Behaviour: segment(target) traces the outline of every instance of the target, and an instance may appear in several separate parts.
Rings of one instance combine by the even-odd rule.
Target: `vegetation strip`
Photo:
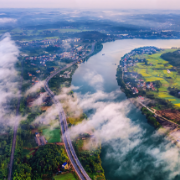
[[[86,172],[85,171],[81,164],[77,158],[76,154],[73,147],[70,139],[67,135],[66,130],[67,132],[66,126],[67,128],[67,123],[65,115],[63,110],[62,108],[59,117],[61,125],[61,129],[62,135],[65,133],[65,136],[64,135],[63,137],[65,145],[66,150],[70,160],[71,160],[72,165],[73,165],[76,172],[80,179],[83,179],[83,177],[88,180],[90,179]],[[74,62],[66,66],[66,67],[59,70],[55,72],[46,79],[45,88],[45,89],[49,94],[52,99],[53,99],[54,103],[57,103],[57,100],[54,99],[54,95],[51,90],[50,90],[48,86],[48,82],[50,79],[61,71],[62,71],[68,68],[79,61],[80,60],[78,60]],[[69,153],[67,152],[70,152],[72,155],[73,159],[80,171],[78,173],[78,169],[76,168],[74,163],[72,162],[72,158],[71,158]],[[94,47],[95,43],[92,44],[92,49],[90,53],[88,54],[91,55],[94,51]],[[68,147],[66,146],[66,142],[69,147],[69,151],[68,151]],[[65,137],[66,136],[67,139],[65,139]],[[81,171],[82,175],[80,173]],[[65,123],[64,125],[62,124]],[[65,125],[65,130],[64,128]]]

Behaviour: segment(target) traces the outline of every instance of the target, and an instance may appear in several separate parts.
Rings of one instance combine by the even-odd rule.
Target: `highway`
[[[18,122],[16,121],[14,126],[13,133],[13,138],[12,145],[11,154],[9,166],[8,179],[9,180],[13,179],[12,178],[12,170],[14,158],[15,147],[16,143],[16,139],[18,126]],[[16,116],[18,116],[19,112],[20,101],[20,97],[18,100],[18,104],[16,110]]]
[[[11,153],[9,167],[8,176],[8,180],[11,180],[12,178],[13,163],[14,161],[14,155],[16,143],[17,131],[19,123],[20,122],[16,121],[14,126],[13,133],[13,137],[12,144]],[[21,98],[20,96],[18,99],[18,101],[16,109],[16,116],[20,115],[19,114],[19,110]],[[22,88],[22,86],[23,79],[21,76],[21,81],[20,83]],[[22,63],[22,71],[24,67]]]
[[[45,83],[44,87],[46,91],[52,99],[53,103],[57,105],[59,109],[59,118],[61,129],[62,137],[65,147],[66,151],[70,161],[74,168],[78,176],[81,180],[91,180],[90,178],[82,166],[76,154],[74,149],[69,135],[67,122],[65,113],[61,104],[55,97],[53,93],[50,89],[48,85],[49,80],[61,71],[63,71],[68,68],[75,64],[81,60],[77,60],[72,63],[69,64],[63,68],[60,69],[51,74],[45,81]],[[91,51],[86,57],[90,55],[94,52],[94,50],[95,42],[94,44],[93,42]]]

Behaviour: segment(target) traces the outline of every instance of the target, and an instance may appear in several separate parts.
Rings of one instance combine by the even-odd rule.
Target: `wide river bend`
[[[138,108],[131,104],[127,99],[124,93],[120,89],[117,84],[116,77],[116,71],[119,61],[124,54],[127,53],[136,48],[146,46],[154,46],[162,48],[180,47],[180,40],[155,40],[133,39],[129,39],[127,40],[119,40],[112,42],[104,43],[102,51],[95,55],[89,58],[87,62],[81,64],[74,74],[72,80],[72,85],[79,87],[74,90],[78,95],[81,106],[88,115],[89,119],[89,122],[82,125],[82,128],[88,129],[88,126],[92,126],[96,128],[95,134],[96,138],[100,140],[102,145],[102,151],[101,155],[102,165],[105,171],[105,175],[108,180],[165,180],[180,179],[180,154],[180,150],[167,139],[161,132],[157,132],[153,127],[148,124],[144,115],[142,115]]]

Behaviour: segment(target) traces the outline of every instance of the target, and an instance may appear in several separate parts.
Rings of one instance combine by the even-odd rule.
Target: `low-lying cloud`
[[[71,114],[77,116],[83,112],[87,113],[92,112],[89,116],[88,120],[84,120],[75,126],[71,126],[69,131],[72,139],[77,137],[79,134],[93,131],[94,137],[96,141],[101,143],[103,147],[106,147],[106,151],[102,160],[108,164],[108,171],[117,179],[128,179],[151,180],[156,180],[160,179],[167,180],[173,180],[180,171],[180,161],[179,163],[180,152],[178,148],[172,144],[168,139],[164,137],[157,131],[153,131],[152,127],[148,125],[146,119],[141,114],[137,108],[136,110],[129,100],[124,100],[120,102],[118,100],[124,94],[119,90],[109,93],[103,92],[103,84],[104,80],[102,76],[95,72],[86,71],[84,78],[90,85],[96,89],[95,93],[90,93],[83,94],[79,93],[69,94],[72,88],[63,88],[60,94],[55,97],[60,100],[61,104],[52,105],[45,113],[36,118],[35,122],[45,123],[50,124],[57,116],[63,107],[67,113],[67,116]],[[92,141],[88,141],[83,148],[87,150],[91,145]],[[78,89],[78,87],[73,87],[74,89]]]
[[[40,91],[41,88],[45,86],[44,85],[45,81],[40,81],[38,82],[29,89],[26,91],[25,96],[29,95],[30,94],[34,93],[38,91]]]
[[[134,113],[134,117],[140,118],[136,115],[139,113],[138,110],[134,110],[133,105],[127,100],[121,102],[117,102],[117,98],[123,94],[119,91],[115,91],[110,93],[106,93],[102,91],[98,91],[93,94],[88,93],[84,95],[78,94],[79,102],[78,100],[78,105],[86,112],[93,109],[95,111],[89,117],[89,121],[85,120],[81,123],[75,126],[72,126],[70,130],[71,138],[75,138],[81,133],[85,133],[94,130],[93,134],[94,134],[95,139],[101,142],[102,146],[106,146],[106,153],[104,159],[106,162],[112,162],[116,168],[109,168],[109,170],[113,175],[123,179],[125,179],[125,177],[129,177],[129,179],[134,179],[138,177],[143,180],[148,179],[158,179],[158,177],[162,177],[165,179],[170,180],[174,178],[179,174],[180,170],[180,163],[178,159],[180,155],[179,149],[175,146],[167,139],[161,136],[162,135],[155,131],[155,134],[148,132],[152,127],[147,124],[147,122],[144,122],[138,119],[134,121],[130,118],[129,119],[129,114]],[[159,140],[159,144],[155,142]],[[87,143],[85,147],[88,147]]]
[[[66,39],[62,41],[63,48],[66,50],[64,51],[66,51],[71,48],[70,42],[71,44],[72,39]]]
[[[60,109],[62,108],[61,104],[53,104],[53,105],[49,107],[46,111],[46,112],[43,113],[35,119],[36,120],[32,122],[35,123],[49,124],[54,121],[59,113]]]
[[[85,72],[84,80],[88,82],[89,85],[97,89],[101,89],[104,87],[102,85],[104,81],[103,77],[99,74],[97,74],[97,73],[93,71],[94,72],[87,70],[86,74]]]
[[[43,101],[47,95],[47,92],[40,94],[40,96],[32,102],[32,106],[41,106],[42,105],[44,101]]]
[[[73,89],[77,89],[78,87],[71,86],[73,87],[66,88],[62,88],[61,93],[54,98],[58,99],[62,104],[62,105],[68,116],[75,117],[79,117],[83,112],[81,108],[79,106],[79,101],[76,94],[71,95],[71,94],[68,93]]]
[[[64,109],[67,115],[68,116],[75,117],[79,117],[83,112],[81,108],[79,106],[79,102],[76,94],[73,94],[73,95],[69,93],[72,89],[78,89],[78,87],[72,86],[73,87],[66,88],[62,88],[60,94],[54,97],[61,102],[57,104],[54,104],[47,109],[46,112],[42,113],[41,115],[37,117],[33,123],[38,123],[49,124],[53,122],[59,114],[59,112],[63,110]],[[48,94],[44,93],[40,97],[33,102],[33,105],[42,105],[43,101],[42,102],[43,97],[47,95]]]
[[[17,20],[18,19],[10,18],[0,18],[0,24],[11,23],[15,23]]]
[[[155,177],[159,177],[159,174],[166,174],[164,179],[171,180],[180,172],[180,163],[178,159],[180,155],[179,150],[166,139],[162,138],[162,135],[155,131],[155,133],[148,133],[148,128],[152,128],[145,122],[138,120],[134,122],[129,116],[133,109],[134,117],[139,110],[134,110],[129,100],[125,100],[121,102],[117,102],[117,98],[123,94],[118,90],[110,93],[106,93],[98,89],[94,94],[89,93],[85,94],[76,93],[72,95],[69,94],[72,88],[63,88],[60,93],[56,98],[61,101],[62,104],[55,104],[48,108],[46,112],[36,118],[35,122],[48,124],[54,122],[64,105],[64,110],[68,105],[70,108],[72,113],[76,112],[82,113],[82,109],[86,112],[93,109],[95,111],[90,115],[88,120],[84,120],[79,124],[70,128],[70,134],[72,138],[76,138],[81,133],[85,133],[93,131],[93,133],[95,140],[87,142],[83,148],[87,150],[92,147],[91,144],[95,142],[97,143],[101,142],[102,146],[108,146],[107,151],[104,158],[106,162],[112,162],[117,165],[115,169],[112,168],[108,170],[118,177],[130,177],[130,179],[137,177],[144,180],[149,179],[158,179]],[[58,121],[53,125],[54,127],[59,125]],[[160,139],[163,139],[158,143],[154,143]],[[79,89],[76,86],[75,89]]]
[[[12,98],[16,98],[20,97],[20,90],[19,92],[20,86],[20,78],[18,75],[18,73],[14,67],[15,63],[18,61],[19,51],[19,50],[14,41],[11,40],[11,36],[8,32],[1,37],[0,42],[0,122],[4,124],[11,125],[12,125],[17,121],[15,117],[15,113],[10,110],[11,106],[10,102]]]
[[[117,103],[113,102],[112,101],[118,97],[119,93],[119,92],[115,91],[108,94],[102,91],[97,91],[96,93],[92,94],[79,95],[77,96],[81,99],[78,104],[85,112],[94,108],[95,112],[92,116],[89,117],[89,121],[84,121],[80,124],[72,128],[71,131],[72,136],[75,137],[80,133],[82,133],[90,131],[92,127],[96,129],[94,133],[96,137],[101,139],[101,141],[105,142],[109,140],[120,138],[128,138],[130,134],[134,132],[138,132],[138,127],[134,127],[133,124],[131,125],[130,119],[126,118],[126,114],[131,110],[126,107],[130,106],[130,105],[129,101],[125,101],[121,103]],[[123,122],[119,123],[120,121],[119,119],[123,120]],[[123,129],[127,129],[127,131],[123,131]],[[120,134],[119,131],[123,132],[125,132]],[[115,127],[113,126],[116,125]]]

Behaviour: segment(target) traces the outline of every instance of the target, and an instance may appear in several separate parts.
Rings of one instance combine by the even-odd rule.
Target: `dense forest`
[[[2,133],[4,132],[0,131],[0,179],[2,179],[6,178],[8,173],[8,169],[7,168],[10,160],[11,150],[12,144],[13,132],[12,128],[8,127],[6,130],[6,133]],[[1,130],[5,130],[5,126],[4,128],[2,125],[0,126]]]
[[[180,75],[180,52],[178,49],[177,51],[165,53],[161,55],[161,59],[162,58],[167,61],[173,66],[176,67],[177,70]]]
[[[152,113],[144,107],[143,106],[141,110],[142,112],[146,117],[148,122],[149,123],[155,127],[156,128],[158,128],[162,126],[160,124],[154,116],[154,114]]]
[[[168,89],[170,94],[173,96],[178,97],[176,98],[180,98],[180,89],[176,88],[172,87],[174,88],[169,87]]]
[[[57,173],[58,171],[58,167],[68,160],[64,147],[61,147],[57,145],[53,144],[47,144],[47,145],[39,147],[36,152],[34,156],[26,154],[22,151],[16,152],[16,157],[14,165],[14,169],[13,180],[17,180],[24,179],[29,180],[34,179],[32,180],[40,179],[44,176],[48,177],[52,177],[53,173]]]
[[[84,143],[81,136],[79,136],[73,143],[74,148],[79,159],[86,171],[92,180],[96,176],[100,178],[98,179],[105,180],[104,171],[101,165],[101,157],[100,159],[101,148],[99,147],[95,149],[90,151],[84,150],[83,151],[82,147]],[[88,135],[86,137],[88,140]]]

